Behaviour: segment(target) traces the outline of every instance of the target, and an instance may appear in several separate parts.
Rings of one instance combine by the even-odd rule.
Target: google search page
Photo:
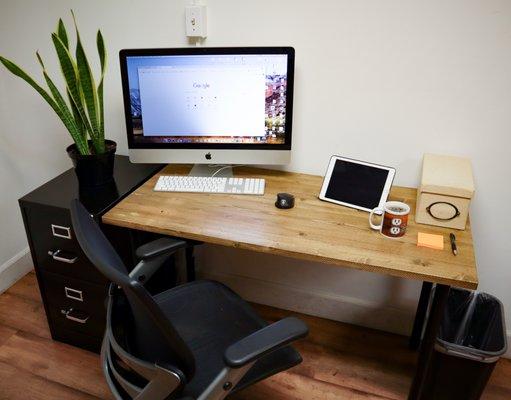
[[[241,66],[203,67],[191,66],[161,67],[142,67],[138,69],[138,74],[144,136],[265,136],[265,102],[266,84],[265,71],[261,66]]]

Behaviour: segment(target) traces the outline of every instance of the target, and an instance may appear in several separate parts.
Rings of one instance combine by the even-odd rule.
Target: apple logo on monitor
[[[209,151],[206,155],[205,153],[205,157],[207,160],[211,160],[212,158],[212,156],[210,152]]]

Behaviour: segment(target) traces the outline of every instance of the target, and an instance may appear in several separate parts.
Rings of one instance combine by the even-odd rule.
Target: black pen
[[[458,253],[456,242],[456,238],[454,234],[452,233],[450,233],[450,236],[451,248],[454,255],[457,255]]]

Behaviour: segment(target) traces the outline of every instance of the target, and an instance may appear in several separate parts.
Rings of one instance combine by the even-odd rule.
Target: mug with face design
[[[382,235],[391,238],[395,238],[402,237],[406,232],[408,217],[411,208],[405,203],[396,201],[389,201],[384,204],[383,208],[379,207],[372,210],[369,216],[369,223],[372,229],[380,231]],[[376,213],[383,216],[379,225],[375,225],[373,222],[373,215]]]

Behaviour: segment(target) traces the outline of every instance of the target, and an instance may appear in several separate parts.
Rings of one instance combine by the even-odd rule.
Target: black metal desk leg
[[[421,341],[421,337],[423,329],[430,297],[431,292],[433,283],[429,282],[423,282],[414,322],[413,328],[409,342],[409,347],[413,350],[417,350],[419,347]]]
[[[409,394],[408,400],[426,400],[423,398],[424,384],[429,372],[431,359],[433,355],[435,342],[449,291],[450,287],[449,285],[436,284],[433,300],[422,343],[420,349],[416,371]]]

